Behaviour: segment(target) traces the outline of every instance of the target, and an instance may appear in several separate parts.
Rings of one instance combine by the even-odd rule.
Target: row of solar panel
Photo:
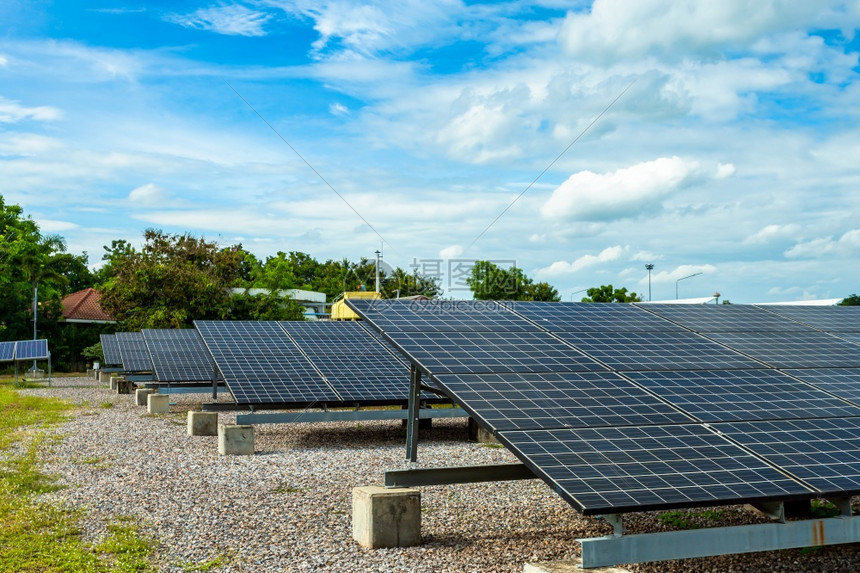
[[[659,307],[683,326],[634,305],[463,302],[450,309],[431,304],[353,301],[349,304],[430,375],[439,386],[581,512],[597,513],[810,497],[827,494],[852,495],[860,490],[860,348],[844,337],[859,329],[857,308],[778,309],[792,320],[755,307]],[[718,327],[706,337],[684,329],[693,323],[702,331]],[[839,329],[839,338],[817,328]],[[730,316],[745,324],[732,327]],[[797,368],[782,370],[775,366],[787,364]],[[778,327],[787,319],[791,327]]]
[[[319,322],[315,323],[260,321],[196,321],[196,330],[144,330],[139,333],[122,333],[101,336],[107,364],[121,364],[126,372],[153,372],[158,381],[183,382],[211,380],[216,364],[238,404],[260,404],[305,405],[317,403],[400,403],[406,401],[409,369],[389,345],[358,323]],[[425,394],[424,399],[435,398]]]
[[[46,339],[36,339],[34,340],[8,341],[0,341],[0,362],[7,361],[34,360],[40,360],[50,358],[50,353],[48,349],[48,343]]]

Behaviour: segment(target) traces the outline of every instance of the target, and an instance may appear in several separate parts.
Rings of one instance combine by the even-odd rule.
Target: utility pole
[[[651,272],[654,268],[654,264],[646,264],[645,267],[647,269],[648,273],[648,299],[649,303],[652,300],[651,295]]]

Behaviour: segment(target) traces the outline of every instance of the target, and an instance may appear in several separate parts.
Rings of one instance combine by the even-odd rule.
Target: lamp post
[[[588,288],[584,288],[586,289],[582,289],[572,292],[570,296],[571,296],[571,302],[574,302],[574,295],[589,290]]]
[[[719,304],[719,298],[721,295],[720,293],[715,291],[716,292],[712,295],[715,299],[715,304]]]
[[[648,273],[648,299],[649,303],[652,300],[651,295],[651,272],[654,268],[654,264],[646,264],[645,267],[647,269]]]
[[[380,259],[381,253],[378,249],[375,252],[376,257],[375,274],[375,292],[380,293]]]
[[[683,280],[687,279],[703,274],[703,272],[698,272],[681,278],[676,280],[676,299],[677,301],[679,297],[678,292],[678,283]]]

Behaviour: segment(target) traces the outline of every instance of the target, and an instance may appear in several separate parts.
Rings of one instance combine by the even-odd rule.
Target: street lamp
[[[654,268],[654,264],[646,264],[645,267],[647,269],[648,273],[648,288],[649,286],[648,292],[649,292],[648,296],[648,300],[650,303],[651,299],[651,272]]]
[[[380,293],[380,258],[381,252],[377,249],[375,252],[376,257],[375,274],[375,292]]]
[[[574,295],[589,290],[588,288],[584,288],[586,289],[582,289],[572,292],[570,296],[571,296],[571,302],[574,302]]]
[[[722,295],[718,292],[716,292],[712,295],[715,299],[715,304],[719,304],[719,297]]]
[[[687,279],[703,274],[703,272],[698,272],[681,278],[676,280],[676,299],[677,301],[679,297],[678,294],[678,283],[683,280]]]

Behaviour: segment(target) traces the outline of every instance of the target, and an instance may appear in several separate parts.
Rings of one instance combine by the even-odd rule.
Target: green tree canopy
[[[634,292],[628,292],[625,286],[617,290],[611,284],[587,289],[587,297],[582,298],[582,302],[597,302],[601,303],[624,302],[641,302],[641,298]]]
[[[471,275],[466,281],[473,294],[473,298],[480,300],[520,300],[551,301],[556,302],[560,300],[557,290],[547,283],[534,283],[521,269],[514,267],[506,269],[498,266],[490,261],[481,260],[475,262],[471,271]]]
[[[860,306],[860,295],[854,294],[844,298],[839,304],[846,306]]]

